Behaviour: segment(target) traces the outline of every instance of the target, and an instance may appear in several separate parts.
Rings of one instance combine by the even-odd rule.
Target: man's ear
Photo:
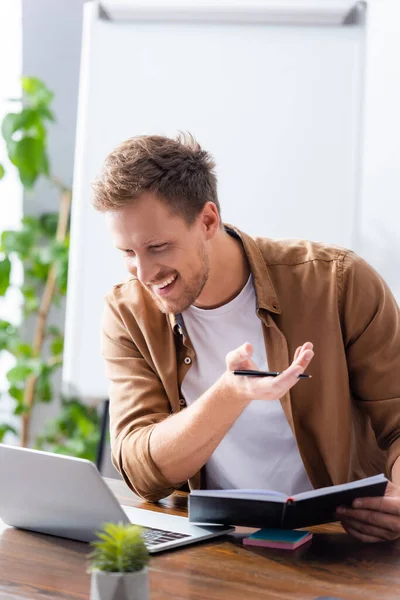
[[[200,215],[201,221],[205,235],[207,241],[213,238],[220,227],[220,219],[217,207],[214,203],[209,201],[204,206]]]

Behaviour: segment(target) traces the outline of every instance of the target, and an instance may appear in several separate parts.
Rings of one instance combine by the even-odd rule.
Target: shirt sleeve
[[[344,258],[339,297],[351,390],[355,398],[369,417],[379,446],[387,453],[387,469],[390,474],[394,463],[400,455],[400,318],[398,305],[386,283],[369,264],[351,251]]]
[[[150,438],[155,425],[170,416],[171,410],[166,392],[158,375],[138,349],[125,325],[118,308],[111,295],[105,301],[102,323],[101,340],[101,349],[105,362],[107,376],[109,380],[110,418],[110,429],[112,461],[123,477],[128,486],[137,494],[146,500],[154,502],[169,495],[183,484],[172,484],[164,477],[151,457],[150,448]]]

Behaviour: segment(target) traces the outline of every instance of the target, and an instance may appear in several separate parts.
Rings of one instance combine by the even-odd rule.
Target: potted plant
[[[148,586],[148,573],[147,564],[149,560],[149,554],[141,535],[141,531],[138,526],[127,524],[106,523],[101,531],[96,533],[97,539],[91,543],[95,550],[89,555],[91,562],[90,570],[91,574],[91,600],[148,600],[149,595]]]

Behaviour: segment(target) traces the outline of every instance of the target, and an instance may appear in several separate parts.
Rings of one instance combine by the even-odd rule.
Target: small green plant
[[[104,572],[121,573],[130,573],[142,570],[147,564],[149,560],[149,554],[141,535],[141,530],[139,526],[120,523],[116,524],[112,523],[106,523],[101,531],[96,533],[98,540],[91,542],[95,550],[88,556],[91,561],[90,571],[100,570]]]

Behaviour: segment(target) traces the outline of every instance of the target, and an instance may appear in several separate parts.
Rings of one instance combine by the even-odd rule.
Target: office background
[[[54,93],[53,107],[57,122],[49,127],[49,155],[54,172],[68,185],[73,184],[82,30],[84,1],[80,0],[24,0],[20,2],[3,0],[1,4],[4,48],[1,54],[10,56],[0,67],[0,94],[3,101],[0,118],[12,108],[3,99],[20,94],[19,79],[21,74],[39,77]],[[360,226],[371,243],[363,244],[352,235],[335,239],[323,240],[352,246],[373,264],[389,280],[395,294],[400,298],[400,246],[397,235],[400,209],[398,175],[400,128],[399,124],[400,72],[395,57],[399,15],[394,2],[383,0],[378,4],[387,7],[386,20],[373,22],[370,29],[377,28],[377,34],[382,35],[382,27],[388,25],[387,15],[392,15],[392,26],[387,32],[385,45],[371,46],[374,52],[367,56],[368,74],[362,84],[368,98],[368,106],[361,106],[368,120],[368,129],[358,128],[357,148],[364,152],[365,176],[362,185],[367,198],[366,209],[360,212],[359,197],[355,191],[349,211],[359,230]],[[0,229],[17,228],[22,215],[37,215],[53,210],[57,200],[54,189],[41,177],[32,192],[23,191],[14,170],[10,166],[0,184]],[[29,444],[34,444],[49,418],[57,417],[60,411],[61,369],[53,376],[53,392],[51,402],[36,402],[32,415]],[[8,384],[6,374],[12,366],[11,357],[4,352],[0,356],[0,380],[4,391],[0,412],[2,420],[19,430],[20,416],[13,415],[14,399],[7,397],[6,388]],[[9,290],[0,305],[0,319],[21,320],[15,290]],[[64,330],[65,322],[65,305],[62,301],[60,306],[51,308],[51,320]],[[23,334],[29,340],[33,335],[34,319],[22,319]],[[14,260],[13,276],[17,286],[22,280],[22,267]],[[334,7],[345,6],[343,0],[320,0]],[[8,431],[3,440],[15,443],[19,437]],[[302,230],[297,235],[292,222],[289,237],[303,237]],[[355,78],[363,78],[366,74],[359,67],[354,73]],[[2,143],[0,161],[6,163],[4,142]],[[349,226],[349,216],[343,213],[343,229]],[[326,209],[326,220],[332,219],[332,205]],[[337,201],[341,211],[346,210],[341,196]],[[283,236],[288,233],[275,229],[274,235]],[[252,233],[272,235],[268,229]],[[367,9],[372,11],[377,3],[370,2]],[[70,359],[74,342],[70,334]],[[103,400],[100,393],[97,398],[90,398],[91,402]],[[326,65],[321,62],[321,77]],[[306,216],[312,225],[313,214]],[[142,131],[128,131],[128,136]],[[173,3],[163,1],[166,8]],[[322,210],[318,218],[325,218]],[[314,239],[326,237],[317,235]]]

